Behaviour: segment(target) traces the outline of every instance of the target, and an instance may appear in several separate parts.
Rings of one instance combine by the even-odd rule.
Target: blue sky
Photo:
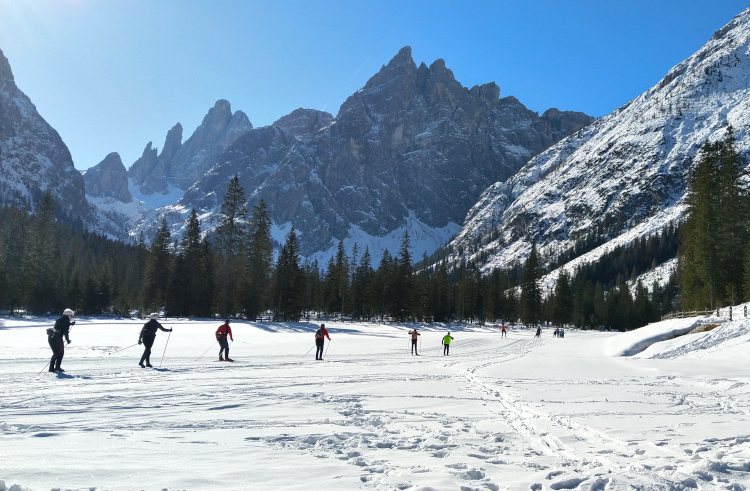
[[[150,140],[160,148],[168,131],[177,121],[182,123],[186,140],[218,98],[230,100],[233,110],[242,109],[256,127],[269,124],[298,107],[321,109],[336,114],[341,103],[406,45],[411,46],[416,64],[442,58],[464,87],[494,81],[501,87],[501,96],[514,95],[530,109],[541,112],[550,107],[580,111],[602,117],[658,82],[670,68],[695,52],[716,31],[747,6],[749,0],[675,1],[540,0],[492,1],[339,1],[57,0],[0,0],[0,45],[11,64],[17,84],[32,100],[43,117],[58,131],[70,149],[77,168],[84,169],[100,162],[109,152],[118,151],[128,168]]]

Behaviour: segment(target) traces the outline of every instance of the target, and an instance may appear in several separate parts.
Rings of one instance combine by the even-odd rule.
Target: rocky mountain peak
[[[117,152],[112,152],[105,157],[100,163],[87,170],[83,176],[86,189],[86,195],[94,197],[111,197],[123,203],[127,203],[132,202],[133,198],[128,189],[127,173],[119,155]]]
[[[167,162],[171,163],[174,156],[180,149],[182,146],[182,140],[183,128],[179,121],[167,134],[164,145],[163,144],[161,155],[160,153],[159,158]]]
[[[96,226],[96,218],[85,198],[83,177],[75,168],[69,150],[58,134],[37,111],[33,103],[16,85],[9,61],[0,49],[0,203],[9,205],[36,208],[42,193],[48,190],[52,192],[57,205],[58,217],[79,225]]]
[[[222,131],[227,125],[232,117],[231,105],[227,100],[219,99],[203,118],[201,125],[201,127],[206,129],[208,133],[211,129],[218,132]]]
[[[9,61],[0,48],[0,90],[9,91],[17,89],[11,67]]]
[[[316,110],[299,108],[295,110],[291,113],[275,121],[271,126],[282,128],[297,136],[312,133],[330,124],[334,119],[330,113]]]
[[[178,210],[198,209],[210,223],[230,180],[236,173],[247,193],[250,206],[264,198],[275,226],[281,229],[290,225],[299,231],[301,252],[305,257],[322,257],[340,240],[370,244],[372,254],[378,254],[407,230],[421,242],[414,254],[431,253],[455,232],[483,189],[510,176],[533,156],[560,139],[538,115],[513,98],[499,99],[500,89],[493,81],[470,89],[463,87],[441,60],[417,67],[411,56],[411,48],[404,48],[343,103],[335,119],[329,113],[299,108],[268,127],[253,129],[238,138],[185,194],[175,206],[144,225],[148,237],[164,216],[177,227],[183,226],[174,217]],[[200,127],[191,139],[206,132]],[[189,147],[189,140],[180,152]]]

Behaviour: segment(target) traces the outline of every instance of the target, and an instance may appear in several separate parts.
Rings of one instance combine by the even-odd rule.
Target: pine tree
[[[144,298],[143,304],[149,311],[165,305],[167,292],[169,281],[171,264],[170,243],[171,235],[165,218],[155,236],[150,248],[146,268]]]
[[[447,271],[447,266],[444,259],[440,264],[432,282],[431,295],[431,303],[434,321],[437,322],[448,322],[451,318],[451,286]]]
[[[362,319],[369,320],[371,316],[371,302],[368,301],[368,293],[371,289],[371,284],[375,273],[372,267],[369,247],[367,247],[359,261],[356,271],[356,280],[353,289],[352,294],[355,307],[355,311],[358,311]]]
[[[271,228],[271,220],[264,200],[262,200],[253,208],[248,232],[248,251],[245,264],[245,271],[243,281],[242,305],[247,319],[254,319],[266,309],[270,292],[269,288],[273,256],[273,244],[270,232]]]
[[[529,256],[523,266],[521,280],[521,313],[521,319],[524,324],[533,326],[539,322],[541,317],[541,307],[542,303],[541,292],[538,282],[541,276],[541,270],[535,242],[533,243]]]
[[[237,173],[230,182],[222,203],[218,226],[216,232],[219,251],[221,255],[221,284],[220,288],[221,302],[221,316],[227,316],[234,306],[234,299],[241,295],[238,289],[238,278],[242,271],[244,264],[240,256],[240,251],[246,231],[246,202],[244,189],[240,184]]]
[[[411,246],[408,231],[404,232],[396,263],[395,274],[393,278],[393,302],[392,315],[396,316],[403,322],[405,318],[411,315],[410,306],[412,302],[413,286],[412,281],[413,272],[411,254],[410,250]]]
[[[563,269],[560,273],[557,280],[552,300],[552,307],[551,320],[556,324],[560,326],[573,322],[573,293],[570,284],[568,273]]]
[[[294,228],[292,228],[279,256],[275,271],[275,294],[277,318],[284,321],[298,321],[302,312],[304,288],[302,271],[300,265],[299,248]]]

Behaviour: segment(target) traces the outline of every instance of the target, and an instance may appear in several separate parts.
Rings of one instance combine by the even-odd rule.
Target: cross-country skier
[[[67,307],[60,318],[56,321],[53,329],[48,329],[48,339],[49,345],[53,353],[49,366],[49,372],[64,372],[60,365],[64,355],[64,345],[63,336],[69,345],[70,344],[69,333],[70,327],[76,323],[70,321],[75,313]]]
[[[158,313],[151,313],[149,322],[145,323],[140,333],[138,344],[143,344],[145,348],[139,364],[143,369],[145,360],[145,366],[152,367],[150,360],[151,348],[154,342],[157,330],[161,330],[167,332],[172,332],[172,329],[166,329],[157,321],[158,317]]]
[[[444,348],[444,356],[449,355],[449,350],[451,342],[454,338],[450,335],[450,331],[442,340]]]
[[[553,334],[553,337],[558,337],[559,332],[560,332],[559,328],[556,328]]]
[[[414,355],[414,354],[419,355],[417,348],[418,335],[419,336],[421,336],[421,334],[417,332],[416,328],[408,332],[411,336],[411,354]]]
[[[538,327],[536,331],[535,337],[538,338],[542,337],[541,336],[541,327]]]
[[[504,337],[508,338],[507,337],[506,327],[504,323],[501,323],[501,338]]]
[[[323,360],[323,356],[324,338],[328,337],[329,342],[331,339],[326,329],[324,324],[321,324],[319,329],[315,332],[316,352],[316,360]]]
[[[232,331],[229,325],[231,320],[227,319],[224,324],[219,327],[216,332],[216,336],[217,340],[220,345],[219,361],[224,361],[225,359],[230,362],[234,361],[229,357],[229,345],[227,341],[227,335],[233,341]],[[225,352],[226,358],[222,356]]]

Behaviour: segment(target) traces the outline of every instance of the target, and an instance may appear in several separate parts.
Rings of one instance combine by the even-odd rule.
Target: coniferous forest
[[[415,265],[407,232],[396,251],[384,250],[380,262],[373,265],[369,248],[346,250],[340,242],[336,253],[325,265],[301,260],[295,229],[289,233],[284,244],[275,251],[270,232],[272,224],[264,201],[247,210],[245,194],[236,175],[227,186],[218,227],[212,235],[203,233],[195,209],[187,217],[183,237],[172,236],[165,221],[148,247],[141,236],[135,245],[118,242],[56,221],[54,198],[46,194],[36,215],[13,207],[0,210],[0,306],[6,310],[43,314],[68,307],[87,315],[126,315],[162,310],[166,315],[184,317],[238,316],[249,319],[289,321],[321,317],[364,320],[440,322],[457,321],[484,323],[523,321],[526,325],[544,322],[590,328],[632,329],[658,319],[673,308],[679,287],[674,277],[666,286],[652,285],[653,295],[640,283],[631,288],[627,281],[677,255],[681,229],[670,226],[658,234],[612,250],[595,263],[580,266],[572,276],[562,272],[552,292],[542,292],[538,283],[543,274],[557,266],[552,258],[544,259],[534,247],[525,263],[505,270],[495,269],[483,273],[476,264],[464,261],[451,268],[445,260],[425,268],[427,257]]]

